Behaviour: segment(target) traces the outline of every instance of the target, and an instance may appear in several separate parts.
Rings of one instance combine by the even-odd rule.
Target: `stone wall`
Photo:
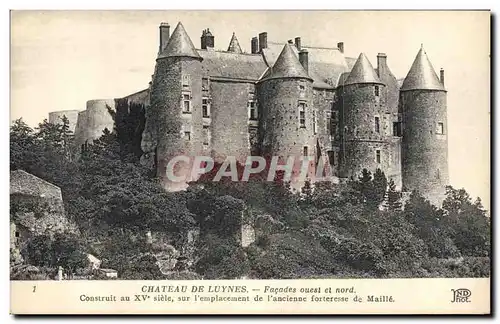
[[[403,108],[402,166],[403,182],[403,188],[410,191],[417,190],[432,202],[439,204],[444,196],[445,187],[449,182],[448,171],[447,119],[446,104],[446,91],[413,90],[401,93],[400,101]],[[438,123],[443,123],[443,134],[437,134]]]
[[[101,99],[97,100],[88,100],[86,106],[86,111],[78,113],[78,118],[75,130],[75,143],[79,146],[87,142],[91,143],[92,141],[101,137],[105,128],[107,128],[112,133],[114,129],[114,122],[113,117],[109,111],[109,107],[113,112],[115,109],[115,99]]]
[[[355,84],[342,87],[338,92],[339,97],[337,102],[339,106],[340,158],[340,176],[346,178],[354,177],[356,179],[364,168],[372,172],[379,168],[387,174],[393,173],[392,158],[396,152],[393,152],[394,146],[390,145],[393,135],[392,123],[398,116],[387,112],[384,86],[379,84]],[[375,87],[379,87],[379,97],[375,93]],[[377,151],[380,151],[380,163],[377,159]],[[376,118],[380,129],[376,130]]]
[[[250,153],[249,128],[248,103],[249,99],[254,97],[249,90],[254,87],[252,83],[212,81],[210,83],[211,109],[211,148],[213,157],[223,159],[227,156],[234,156],[238,161],[243,162]]]
[[[258,87],[259,113],[260,117],[259,132],[261,151],[264,156],[279,156],[283,161],[292,156],[297,160],[304,156],[304,147],[307,147],[307,155],[313,159],[316,155],[316,138],[313,132],[313,110],[314,112],[312,89],[312,81],[303,79],[270,79],[260,83]],[[301,127],[299,121],[299,105],[302,101],[305,105],[305,127]]]
[[[11,232],[14,236],[11,240],[11,245],[20,246],[33,235],[41,235],[43,234],[52,235],[58,232],[79,233],[77,226],[66,217],[60,188],[42,179],[21,170],[11,171],[10,188],[10,193],[11,207],[10,212]]]
[[[79,111],[77,110],[64,110],[66,111],[62,111],[50,112],[48,121],[53,124],[62,124],[62,119],[65,115],[69,122],[69,130],[74,133],[75,131],[76,126],[78,118]]]

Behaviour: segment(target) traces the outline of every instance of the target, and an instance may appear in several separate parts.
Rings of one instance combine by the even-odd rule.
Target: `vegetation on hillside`
[[[412,193],[403,206],[402,195],[379,169],[373,175],[366,169],[356,179],[343,184],[318,183],[313,186],[307,182],[300,192],[292,192],[288,183],[251,180],[245,184],[226,181],[216,183],[203,179],[181,192],[165,192],[152,172],[139,164],[139,142],[135,136],[126,136],[118,130],[104,132],[101,139],[75,149],[66,119],[61,126],[42,121],[34,130],[19,119],[11,126],[11,170],[22,169],[61,187],[67,216],[79,225],[82,236],[31,237],[21,250],[23,267],[34,266],[45,271],[50,278],[60,265],[70,273],[77,273],[79,268],[85,267],[85,254],[90,253],[103,261],[102,267],[117,269],[121,279],[155,279],[170,278],[176,274],[165,275],[160,270],[154,254],[165,247],[148,243],[144,237],[147,230],[163,237],[182,254],[188,232],[199,228],[200,234],[187,266],[191,273],[187,278],[241,278],[394,277],[489,277],[490,267],[490,220],[479,199],[474,202],[464,189],[447,188],[447,196],[441,208],[434,207],[417,192]],[[257,239],[249,247],[240,247],[241,226],[244,222],[254,224]],[[125,129],[137,130],[134,119],[122,118],[120,124]],[[13,273],[13,278],[26,278],[26,274]],[[10,210],[21,210],[24,206],[16,206],[15,200]]]

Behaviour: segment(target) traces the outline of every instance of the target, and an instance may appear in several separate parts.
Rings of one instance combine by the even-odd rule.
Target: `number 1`
[[[36,286],[33,286],[33,294],[36,290]]]

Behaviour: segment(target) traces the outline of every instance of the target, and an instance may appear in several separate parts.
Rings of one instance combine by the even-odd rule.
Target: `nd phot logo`
[[[459,289],[451,289],[451,290],[453,294],[453,300],[450,302],[455,303],[466,303],[470,302],[469,297],[471,296],[471,292],[469,289],[461,288]]]

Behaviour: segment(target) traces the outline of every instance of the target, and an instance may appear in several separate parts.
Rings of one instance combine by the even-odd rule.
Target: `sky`
[[[398,79],[405,77],[421,45],[423,45],[436,71],[445,68],[445,84],[448,91],[448,127],[450,184],[459,188],[463,187],[474,197],[479,196],[488,210],[490,201],[490,13],[485,11],[11,11],[11,121],[21,117],[31,126],[35,126],[53,111],[75,109],[84,111],[86,101],[92,99],[118,98],[146,88],[154,70],[159,38],[158,27],[161,22],[170,22],[172,32],[178,22],[182,21],[195,46],[199,48],[202,29],[210,28],[215,37],[215,49],[226,50],[234,31],[243,50],[250,53],[250,39],[262,32],[267,31],[269,41],[285,42],[299,36],[305,46],[335,47],[338,42],[344,42],[345,56],[356,57],[363,51],[375,67],[377,52],[387,53],[388,66]]]

